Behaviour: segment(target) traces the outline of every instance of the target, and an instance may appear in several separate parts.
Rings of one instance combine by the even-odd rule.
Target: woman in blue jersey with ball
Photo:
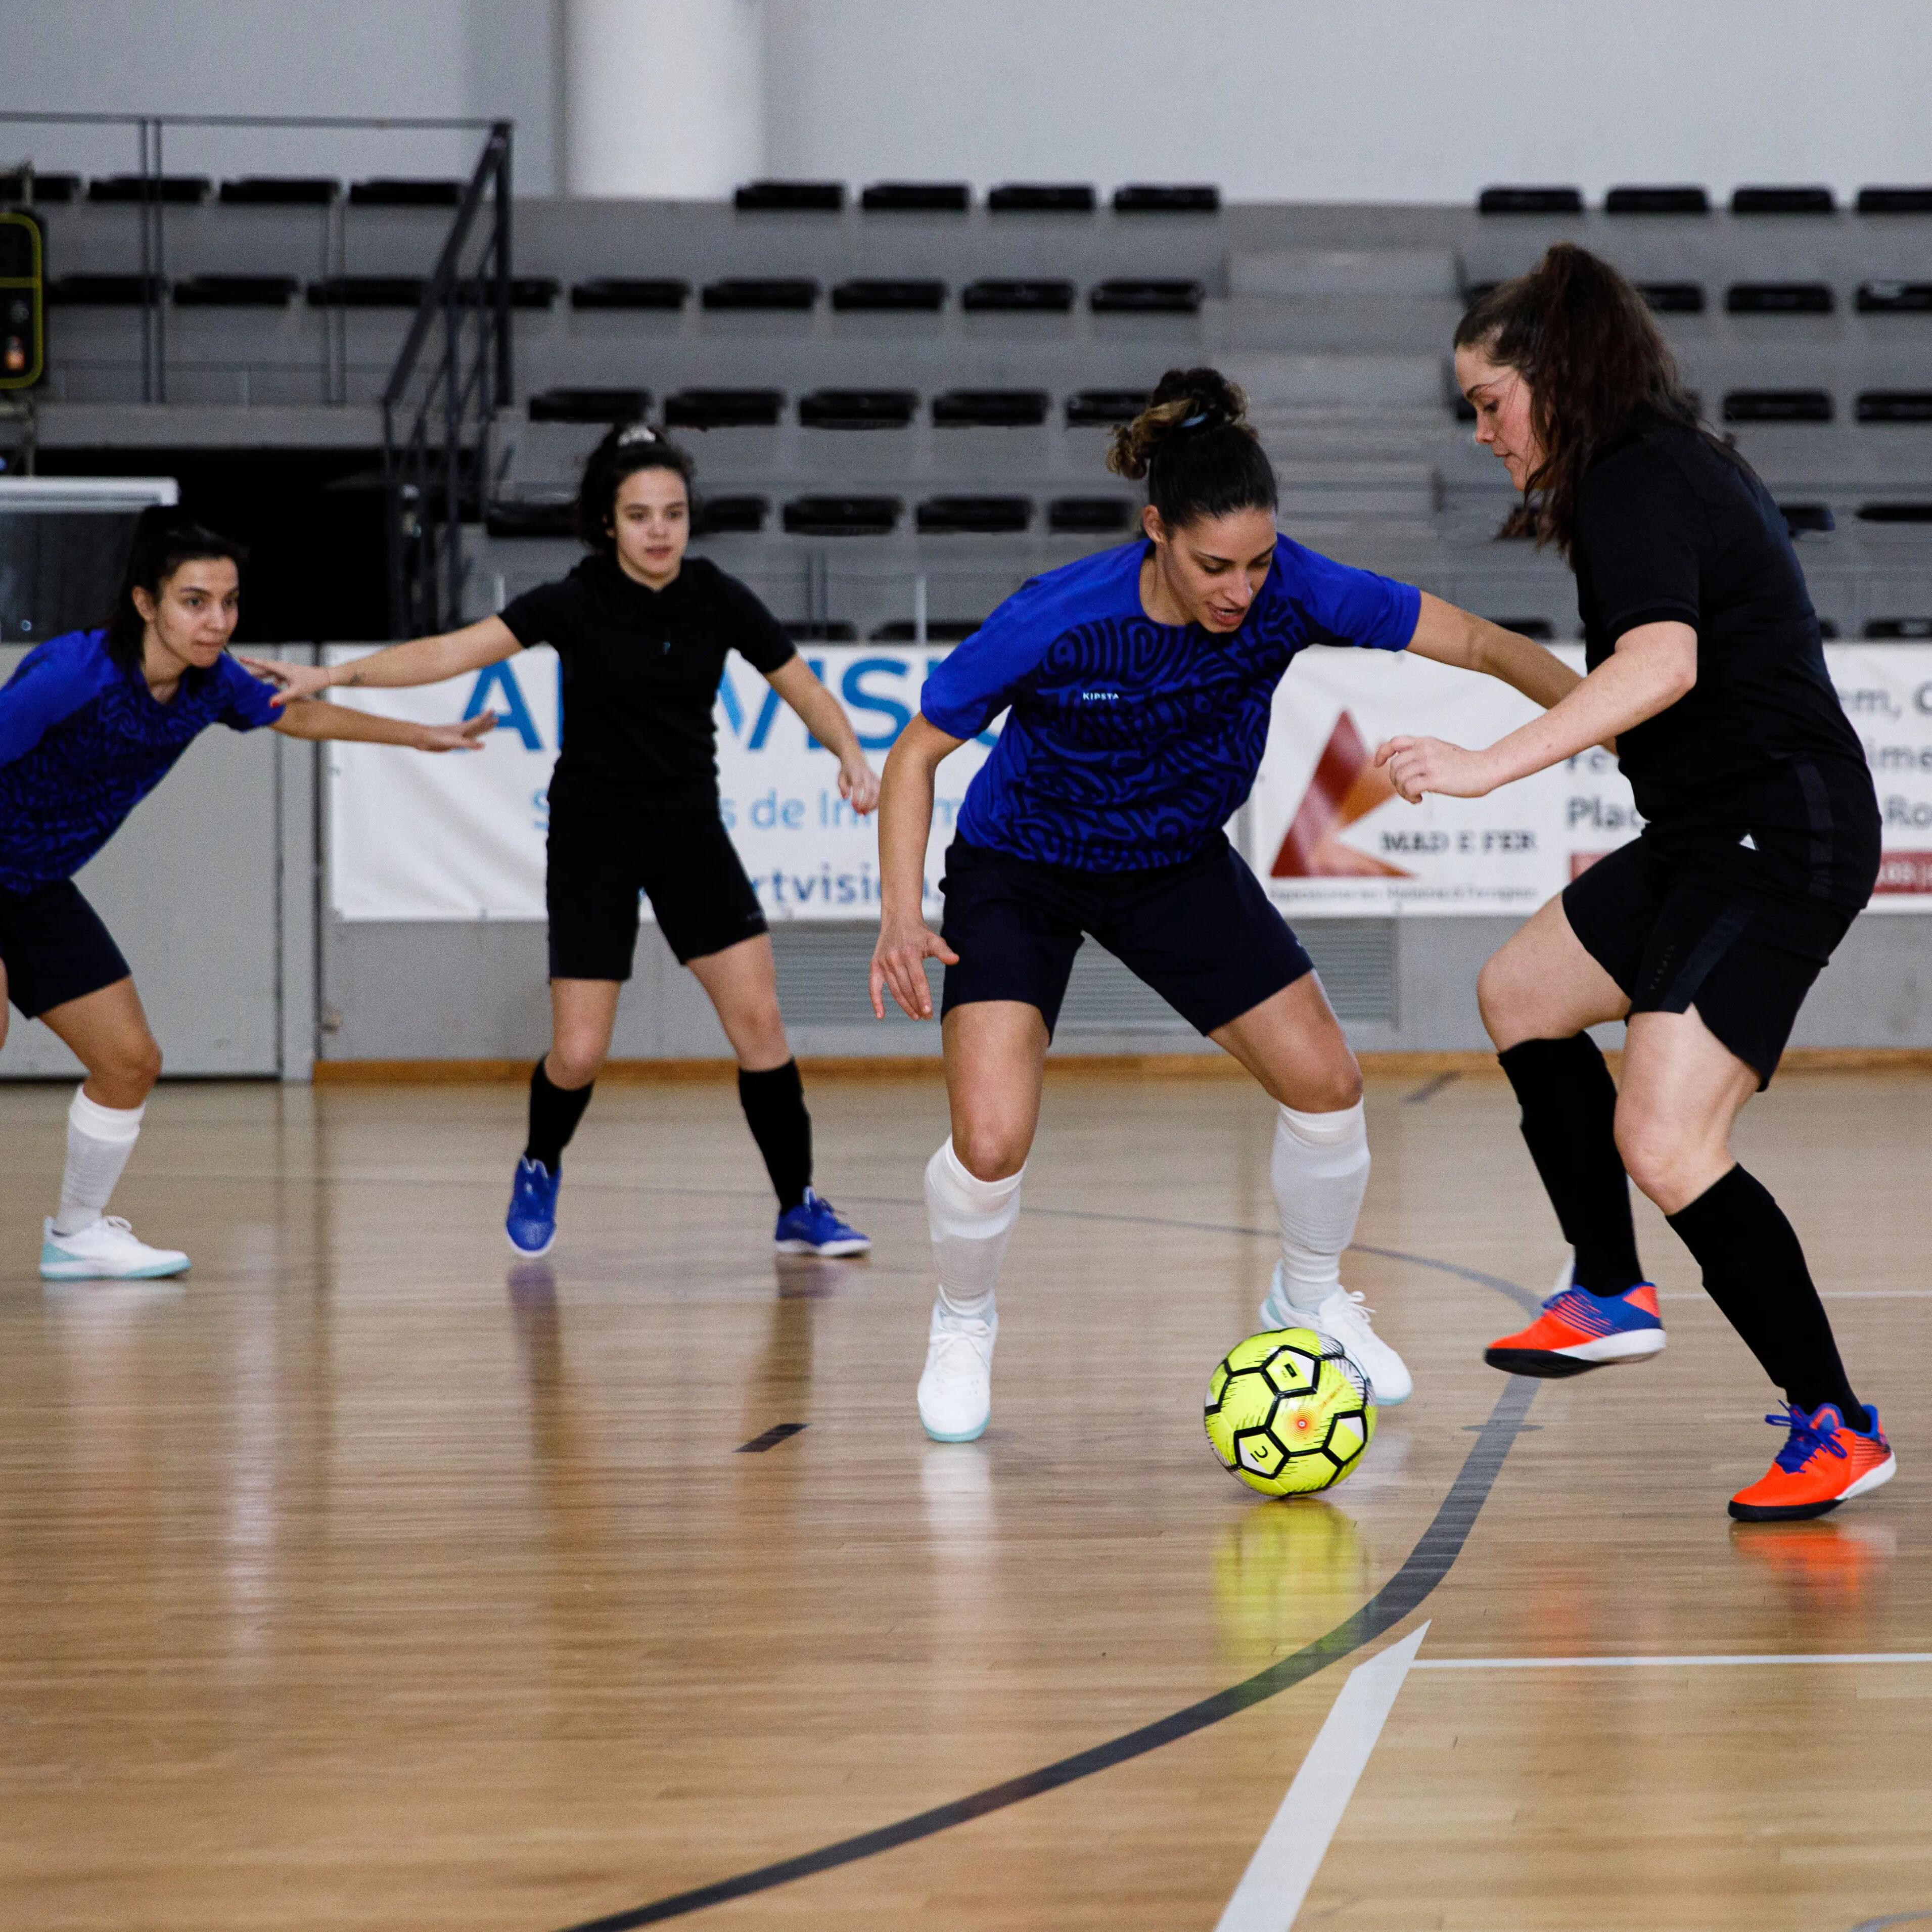
[[[931,1016],[924,960],[944,961],[943,1034],[952,1133],[927,1166],[925,1188],[939,1280],[917,1404],[927,1434],[942,1442],[974,1440],[988,1424],[998,1274],[1038,1119],[1044,1060],[1077,949],[1096,939],[1249,1070],[1279,1106],[1270,1171],[1281,1220],[1282,1256],[1261,1314],[1266,1327],[1311,1326],[1342,1342],[1385,1406],[1407,1399],[1409,1373],[1339,1278],[1370,1172],[1359,1070],[1304,950],[1222,830],[1251,790],[1264,746],[1274,690],[1294,655],[1312,642],[1403,650],[1498,676],[1545,706],[1571,689],[1577,676],[1539,646],[1405,585],[1330,561],[1278,534],[1276,480],[1236,388],[1211,368],[1168,371],[1142,416],[1115,434],[1108,466],[1148,486],[1142,538],[1031,580],[936,670],[886,764],[880,801],[881,928],[870,973],[875,1014],[886,991],[911,1017]],[[922,916],[923,866],[938,764],[1011,707],[994,751],[969,788],[946,863],[944,938]]]
[[[268,725],[293,738],[386,742],[437,752],[472,746],[495,723],[490,713],[459,726],[430,727],[381,718],[324,703],[272,709],[273,692],[226,654],[238,615],[241,548],[170,509],[144,512],[108,626],[50,638],[27,654],[0,692],[0,1043],[4,1043],[9,1000],[28,1018],[38,1018],[69,1047],[87,1071],[69,1108],[66,1161],[58,1211],[44,1221],[40,1270],[44,1279],[155,1278],[184,1272],[189,1256],[139,1241],[124,1220],[104,1214],[110,1197],[131,1154],[162,1060],[124,956],[73,879],[204,729],[218,723],[240,731]]]

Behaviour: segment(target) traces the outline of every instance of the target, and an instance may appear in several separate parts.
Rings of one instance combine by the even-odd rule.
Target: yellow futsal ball
[[[1310,1329],[1300,1328],[1256,1334],[1238,1344],[1212,1372],[1204,1413],[1208,1436],[1222,1465],[1252,1489],[1270,1497],[1306,1494],[1324,1490],[1342,1480],[1357,1466],[1374,1436],[1375,1413],[1366,1376],[1337,1342]]]

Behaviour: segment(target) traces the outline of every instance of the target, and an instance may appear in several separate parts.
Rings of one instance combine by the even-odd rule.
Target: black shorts
[[[554,810],[548,840],[546,885],[550,977],[624,981],[630,978],[640,921],[639,894],[648,894],[663,935],[680,964],[724,950],[767,931],[766,922],[732,843],[716,811],[626,817],[620,826],[578,811],[561,815]]]
[[[1019,859],[956,838],[946,854],[944,937],[960,962],[945,968],[942,1016],[964,1004],[1013,1000],[1036,1006],[1052,1036],[1082,936],[1090,936],[1164,998],[1204,1036],[1236,1018],[1312,970],[1311,960],[1247,866],[1220,833],[1199,856],[1178,865],[1121,873],[1090,872]]]
[[[129,977],[130,969],[104,924],[71,880],[62,880],[20,894],[0,889],[0,964],[5,968],[8,998],[28,1019]]]
[[[1752,854],[1726,841],[1666,856],[1646,833],[1600,860],[1569,885],[1562,896],[1565,915],[1576,936],[1630,1000],[1630,1012],[1696,1011],[1706,1027],[1727,1049],[1757,1072],[1760,1091],[1770,1083],[1808,990],[1857,914],[1841,904],[1762,892],[1753,878]]]

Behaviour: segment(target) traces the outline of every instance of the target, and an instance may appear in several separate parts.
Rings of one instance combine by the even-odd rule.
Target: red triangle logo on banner
[[[1356,851],[1340,842],[1338,834],[1397,795],[1385,772],[1375,766],[1358,727],[1346,710],[1340,713],[1270,869],[1270,878],[1411,877],[1408,871]]]

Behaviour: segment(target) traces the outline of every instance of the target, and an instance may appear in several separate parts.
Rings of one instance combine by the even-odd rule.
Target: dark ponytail
[[[615,552],[616,542],[613,528],[617,492],[625,478],[646,469],[662,469],[676,473],[685,483],[690,520],[694,528],[700,509],[694,483],[695,464],[690,454],[658,430],[640,422],[614,427],[599,442],[586,460],[574,506],[574,520],[578,536],[592,550],[608,555]]]
[[[1648,410],[1687,427],[1698,427],[1697,406],[1681,380],[1674,356],[1639,292],[1610,264],[1572,243],[1553,244],[1528,274],[1498,284],[1472,304],[1457,326],[1454,346],[1475,347],[1490,362],[1517,370],[1530,387],[1532,422],[1544,459],[1526,483],[1523,502],[1504,525],[1503,535],[1528,535],[1570,554],[1577,487],[1594,457],[1628,434],[1640,411]]]
[[[1279,499],[1272,466],[1246,416],[1246,399],[1242,390],[1213,368],[1167,370],[1142,413],[1115,431],[1108,452],[1107,468],[1130,481],[1147,478],[1148,500],[1171,532],[1202,518],[1213,518],[1249,508],[1275,512]]]
[[[163,585],[186,562],[205,560],[226,560],[234,563],[238,572],[246,564],[247,552],[242,545],[199,524],[178,506],[150,506],[142,512],[136,525],[132,546],[106,625],[106,647],[111,658],[124,673],[138,670],[142,661],[146,623],[134,601],[136,588],[158,599]]]

